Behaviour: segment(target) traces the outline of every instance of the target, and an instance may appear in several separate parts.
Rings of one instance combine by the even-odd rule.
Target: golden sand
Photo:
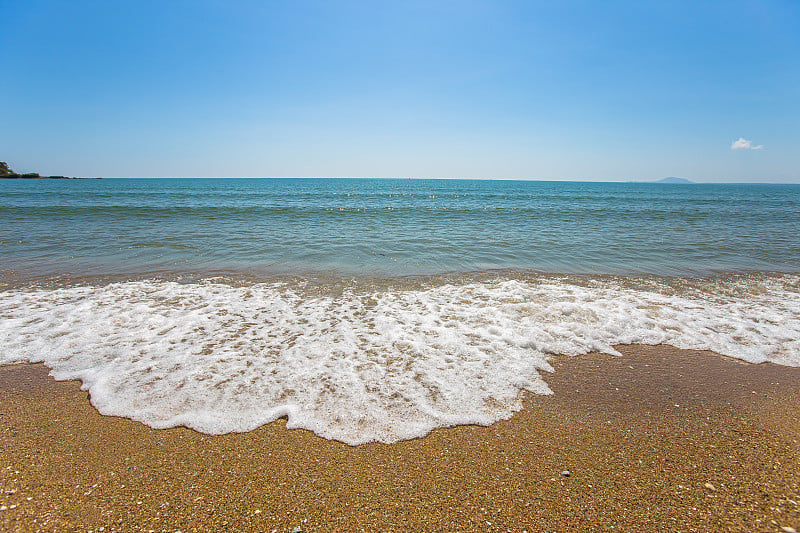
[[[305,430],[287,430],[282,419],[249,433],[209,436],[185,429],[154,430],[133,421],[98,415],[76,382],[55,382],[39,364],[0,367],[0,529],[7,531],[381,531],[637,531],[800,531],[800,368],[744,364],[706,352],[683,351],[668,347],[619,346],[625,357],[597,355],[554,358],[555,374],[545,376],[555,395],[527,397],[523,412],[489,427],[466,426],[435,431],[425,438],[388,445],[372,444],[354,447],[322,439]]]

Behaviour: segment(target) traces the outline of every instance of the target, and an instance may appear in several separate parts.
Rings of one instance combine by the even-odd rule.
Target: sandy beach
[[[516,531],[800,531],[800,369],[768,364],[753,366],[707,352],[685,351],[669,347],[621,346],[622,357],[592,354],[576,358],[554,357],[555,373],[545,376],[554,396],[527,396],[523,412],[489,427],[465,426],[435,431],[426,437],[391,445],[370,444],[356,447],[322,439],[305,430],[287,430],[282,419],[249,433],[208,436],[186,429],[154,430],[131,420],[98,415],[77,382],[55,382],[41,364],[0,367],[0,529],[11,531]]]

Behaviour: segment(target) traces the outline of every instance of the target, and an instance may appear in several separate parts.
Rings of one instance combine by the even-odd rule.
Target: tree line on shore
[[[64,176],[42,176],[37,173],[28,173],[20,174],[13,171],[6,162],[0,160],[0,179],[68,179]]]

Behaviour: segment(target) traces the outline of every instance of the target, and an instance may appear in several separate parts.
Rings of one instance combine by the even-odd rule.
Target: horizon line
[[[572,179],[568,178],[556,179],[552,178],[494,177],[431,177],[409,176],[69,176],[78,179],[341,179],[416,180],[484,181],[519,181],[593,183],[646,183],[671,185],[690,184],[715,184],[764,185],[768,184],[781,185],[800,185],[800,180],[795,182],[773,181],[698,181],[685,178],[686,183],[659,183],[663,178],[646,179],[642,178],[602,179],[578,178]]]

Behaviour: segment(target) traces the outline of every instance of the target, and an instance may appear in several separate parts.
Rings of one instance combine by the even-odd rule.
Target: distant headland
[[[10,169],[6,162],[0,162],[0,179],[78,179],[76,178],[71,178],[64,176],[42,176],[37,173],[31,173],[19,174]]]
[[[689,180],[684,178],[674,177],[667,177],[656,181],[655,183],[670,184],[692,184],[696,182]]]

